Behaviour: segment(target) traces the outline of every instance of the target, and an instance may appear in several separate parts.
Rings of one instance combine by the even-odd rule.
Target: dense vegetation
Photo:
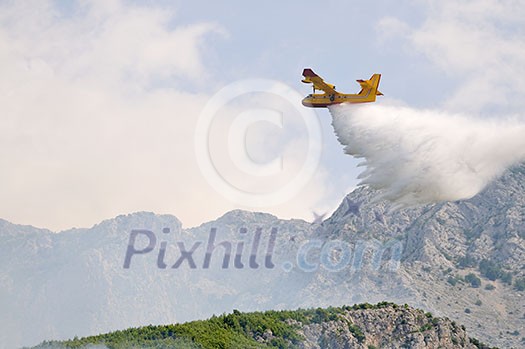
[[[300,324],[320,323],[337,320],[339,315],[346,310],[357,309],[374,309],[396,305],[384,302],[376,305],[364,304],[340,308],[314,309],[290,311],[275,311],[244,313],[234,310],[232,314],[226,314],[219,316],[214,316],[208,320],[196,321],[180,324],[135,328],[94,336],[60,342],[54,341],[41,343],[37,348],[80,348],[90,345],[104,345],[110,349],[133,348],[213,348],[265,348],[269,347],[284,348],[290,348],[301,341],[302,337],[296,332]],[[352,330],[358,340],[362,340],[363,334],[355,325]]]
[[[512,282],[512,274],[503,270],[501,266],[494,262],[486,259],[480,260],[479,267],[480,273],[487,278],[492,281],[499,279],[506,283],[510,285]]]
[[[514,288],[518,291],[525,291],[525,278],[518,278],[513,282],[513,273],[505,270],[501,265],[491,260],[486,259],[482,259],[478,262],[475,258],[467,254],[467,255],[459,258],[456,263],[457,267],[461,269],[478,267],[480,275],[492,281],[500,280],[509,285],[514,285]],[[472,287],[477,288],[481,286],[481,280],[471,272],[463,278],[459,276],[449,276],[447,282],[454,287],[458,281],[464,281],[470,284]],[[485,289],[495,289],[492,284]],[[445,274],[451,271],[450,267]]]
[[[366,339],[365,335],[360,327],[341,316],[344,312],[356,310],[378,309],[390,307],[396,309],[401,306],[388,302],[381,302],[374,305],[367,303],[350,306],[324,308],[275,311],[244,313],[234,310],[233,313],[214,316],[208,320],[195,321],[182,324],[178,324],[158,326],[148,326],[123,330],[110,333],[64,341],[46,341],[35,348],[42,349],[97,348],[122,349],[126,348],[157,349],[178,348],[183,349],[250,348],[295,348],[303,339],[298,330],[303,325],[341,320],[347,323],[349,331],[356,340],[361,343]],[[421,333],[430,329],[439,322],[439,318],[434,318],[431,313],[425,313],[428,323],[420,328]],[[483,349],[489,348],[471,337],[470,342]],[[404,304],[403,309],[409,309],[409,305]]]
[[[43,342],[38,348],[80,348],[90,345],[104,345],[110,349],[133,348],[214,348],[265,348],[269,347],[284,348],[292,348],[303,339],[297,331],[301,324],[321,323],[338,320],[340,315],[345,311],[363,309],[377,309],[387,307],[398,307],[394,303],[382,302],[375,305],[366,303],[336,308],[299,309],[295,311],[275,311],[244,313],[234,310],[232,314],[226,314],[219,316],[214,316],[208,320],[196,321],[180,324],[135,328],[94,336],[60,342],[56,341]],[[351,331],[358,340],[363,340],[364,335],[357,326],[349,324]]]

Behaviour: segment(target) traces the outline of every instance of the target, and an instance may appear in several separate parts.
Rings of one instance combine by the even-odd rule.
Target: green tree
[[[525,291],[525,277],[517,279],[516,279],[514,283],[514,288],[519,291]]]
[[[481,281],[475,274],[471,273],[468,273],[464,278],[465,281],[469,283],[474,288],[479,288],[481,285]]]

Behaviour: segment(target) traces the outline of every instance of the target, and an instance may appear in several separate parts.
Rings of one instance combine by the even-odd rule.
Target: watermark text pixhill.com
[[[278,233],[278,229],[274,227],[263,231],[262,227],[255,229],[251,241],[247,241],[248,232],[247,228],[240,228],[239,233],[242,238],[235,241],[225,240],[217,242],[217,228],[210,228],[207,240],[181,241],[160,241],[152,230],[136,229],[131,231],[128,242],[123,267],[129,270],[133,260],[147,254],[156,255],[156,267],[160,269],[177,269],[185,267],[192,269],[210,269],[213,260],[221,262],[220,268],[225,269],[233,268],[238,269],[273,269],[277,266],[274,261],[274,255]],[[337,272],[345,270],[356,271],[366,266],[377,271],[382,267],[391,271],[396,271],[399,267],[403,250],[403,245],[401,241],[394,239],[384,242],[374,239],[358,240],[353,243],[337,239],[331,240],[310,239],[302,242],[295,252],[289,250],[293,245],[288,246],[288,260],[283,261],[281,266],[284,271],[289,272],[295,267],[304,272],[313,272],[321,268],[331,272]],[[171,233],[170,228],[163,228],[163,235]],[[166,262],[171,259],[173,264]]]

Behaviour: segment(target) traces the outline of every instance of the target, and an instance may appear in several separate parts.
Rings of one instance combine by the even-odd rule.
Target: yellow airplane
[[[377,95],[384,95],[378,90],[381,74],[373,74],[369,80],[357,80],[361,87],[361,91],[356,94],[345,94],[337,92],[334,85],[326,83],[322,78],[315,73],[309,68],[305,68],[303,72],[304,79],[301,81],[304,83],[313,83],[313,93],[309,95],[302,100],[302,104],[307,107],[326,107],[330,105],[344,103],[359,103],[374,102]],[[322,90],[324,93],[315,94],[316,90]]]

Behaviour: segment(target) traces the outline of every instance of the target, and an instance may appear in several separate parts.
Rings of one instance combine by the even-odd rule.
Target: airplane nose
[[[302,101],[302,105],[306,107],[311,107],[314,105],[309,101],[308,96],[306,99],[305,97]]]

